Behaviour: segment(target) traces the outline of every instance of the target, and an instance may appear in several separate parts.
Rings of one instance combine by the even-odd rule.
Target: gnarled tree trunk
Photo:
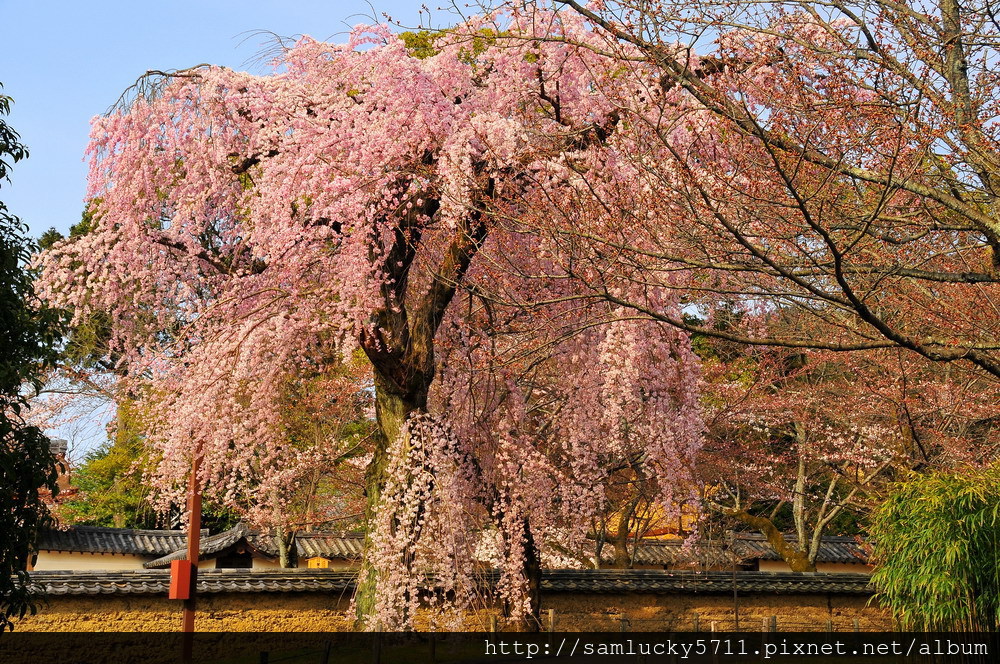
[[[415,414],[426,412],[428,392],[435,374],[434,337],[460,282],[463,278],[486,236],[488,228],[479,205],[460,224],[434,273],[434,277],[425,292],[415,293],[409,289],[409,273],[420,241],[422,220],[432,217],[439,208],[439,202],[432,197],[414,197],[414,204],[400,220],[393,240],[384,255],[382,265],[388,277],[380,291],[385,305],[373,314],[371,326],[361,334],[361,345],[373,366],[376,397],[376,416],[379,428],[372,460],[366,474],[366,515],[369,525],[373,522],[385,484],[391,446],[399,437],[408,419]],[[359,574],[355,603],[359,626],[372,613],[378,580],[377,571],[366,555]],[[492,197],[495,185],[489,178],[481,193],[481,204]],[[365,545],[366,551],[370,549],[370,530]]]
[[[296,544],[296,531],[290,530],[280,529],[277,535],[279,558],[279,564],[281,568],[296,568],[298,565],[298,554]]]
[[[375,438],[373,457],[367,469],[365,478],[366,522],[369,526],[365,539],[365,551],[371,550],[371,526],[377,513],[386,479],[386,473],[389,463],[390,446],[400,435],[407,420],[414,414],[425,412],[427,403],[427,386],[407,391],[401,390],[375,368],[375,391],[376,418],[379,428]],[[378,577],[377,571],[366,554],[359,572],[355,603],[358,626],[373,613]]]

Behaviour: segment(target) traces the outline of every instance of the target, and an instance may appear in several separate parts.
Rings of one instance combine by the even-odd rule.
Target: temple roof
[[[871,595],[870,575],[829,573],[711,572],[640,570],[542,570],[542,591],[587,593],[730,594],[735,590],[741,593],[785,594],[829,593],[834,594]],[[198,593],[247,592],[345,592],[354,588],[355,573],[318,569],[299,568],[283,570],[200,570],[197,579]],[[138,571],[30,571],[31,581],[40,584],[49,595],[148,595],[167,594],[171,574],[166,570],[142,570]],[[483,574],[483,584],[490,585],[496,582],[498,573]]]
[[[37,544],[39,550],[154,556],[165,555],[186,545],[186,532],[179,530],[139,530],[77,525],[62,529],[54,529],[45,531],[40,534]],[[202,533],[207,536],[208,531],[203,529]]]

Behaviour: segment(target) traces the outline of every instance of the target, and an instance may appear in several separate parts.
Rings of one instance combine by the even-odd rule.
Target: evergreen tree
[[[34,296],[31,273],[25,266],[35,247],[26,235],[26,226],[0,202],[0,342],[3,346],[0,355],[0,487],[0,586],[0,631],[13,628],[13,620],[34,610],[33,599],[35,591],[25,570],[38,529],[47,526],[51,520],[43,497],[46,490],[56,494],[56,462],[49,448],[49,441],[38,428],[27,424],[25,420],[29,391],[40,389],[40,369],[52,359],[53,348],[59,337],[59,313],[40,306]],[[9,179],[9,168],[28,155],[17,133],[1,118],[9,113],[11,99],[0,94],[0,185]]]

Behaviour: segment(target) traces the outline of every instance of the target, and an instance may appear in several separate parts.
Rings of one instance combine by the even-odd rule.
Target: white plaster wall
[[[269,559],[257,556],[254,556],[253,561],[253,569],[258,569],[269,570],[280,569],[279,559]]]
[[[869,565],[859,563],[855,564],[851,563],[817,563],[817,572],[832,573],[871,573],[874,569]],[[759,570],[769,572],[791,572],[790,566],[783,561],[777,561],[761,560],[759,563]]]
[[[340,559],[335,559],[330,561],[329,569],[340,571],[356,571],[361,567],[359,562]]]
[[[253,569],[261,569],[266,570],[281,569],[279,558],[271,559],[255,556],[253,560]],[[358,569],[358,565],[350,561],[340,560],[331,560],[328,569],[339,571],[353,571]],[[299,557],[298,564],[299,568],[308,568],[308,559]]]
[[[120,554],[108,554],[56,551],[39,551],[34,568],[36,570],[71,570],[75,571],[96,570],[109,570],[109,571],[142,569],[142,563],[152,559],[136,555]]]

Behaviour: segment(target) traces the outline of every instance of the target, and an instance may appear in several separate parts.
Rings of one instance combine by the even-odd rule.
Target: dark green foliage
[[[0,631],[13,628],[13,620],[33,610],[34,591],[25,572],[37,531],[52,523],[43,498],[45,491],[56,492],[57,467],[46,438],[38,428],[26,424],[27,390],[37,391],[41,386],[40,370],[54,359],[54,347],[60,338],[60,318],[57,312],[44,309],[36,302],[32,285],[32,276],[25,266],[35,248],[27,238],[25,225],[0,202],[0,359]],[[8,179],[11,165],[28,155],[18,136],[1,118],[9,113],[10,99],[0,94],[0,185]]]
[[[123,528],[156,528],[159,524],[156,513],[149,501],[149,490],[143,480],[144,464],[141,440],[133,436],[120,436],[88,454],[83,463],[73,474],[73,484],[80,492],[79,496],[60,505],[60,518],[68,523]]]
[[[133,428],[135,413],[126,405],[118,408],[117,429],[115,437],[87,455],[84,461],[73,475],[73,484],[80,492],[79,496],[64,502],[59,508],[60,520],[69,524],[141,529],[168,527],[170,518],[178,516],[180,508],[168,515],[159,514],[150,501],[151,491],[144,475],[151,465],[143,439]],[[206,501],[203,505],[202,526],[216,532],[230,528],[239,520],[233,511]]]
[[[49,249],[57,242],[65,238],[63,235],[53,227],[44,232],[38,241],[39,250],[44,251]]]
[[[95,198],[88,202],[84,210],[81,215],[81,220],[75,224],[70,229],[70,239],[84,236],[90,233],[95,227],[95,222],[93,210],[100,202],[101,198]]]
[[[101,199],[95,198],[90,201],[85,208],[81,216],[81,220],[75,224],[70,229],[70,239],[81,237],[88,234],[94,229],[95,225],[94,215],[92,211]],[[66,238],[65,236],[53,227],[48,228],[38,240],[38,246],[39,250],[44,251],[51,249],[56,243]]]
[[[19,136],[7,123],[0,118],[0,182],[9,180],[9,171],[13,163],[17,162],[26,157],[28,153],[26,146],[20,143]],[[0,116],[7,116],[10,111],[11,99],[4,95],[0,94]],[[4,215],[7,209],[4,205]]]
[[[876,572],[873,577],[878,599],[892,610],[903,629],[996,631],[1000,623],[1000,467],[971,469],[961,473],[932,473],[898,484],[888,500],[873,513],[870,531],[875,541]]]

